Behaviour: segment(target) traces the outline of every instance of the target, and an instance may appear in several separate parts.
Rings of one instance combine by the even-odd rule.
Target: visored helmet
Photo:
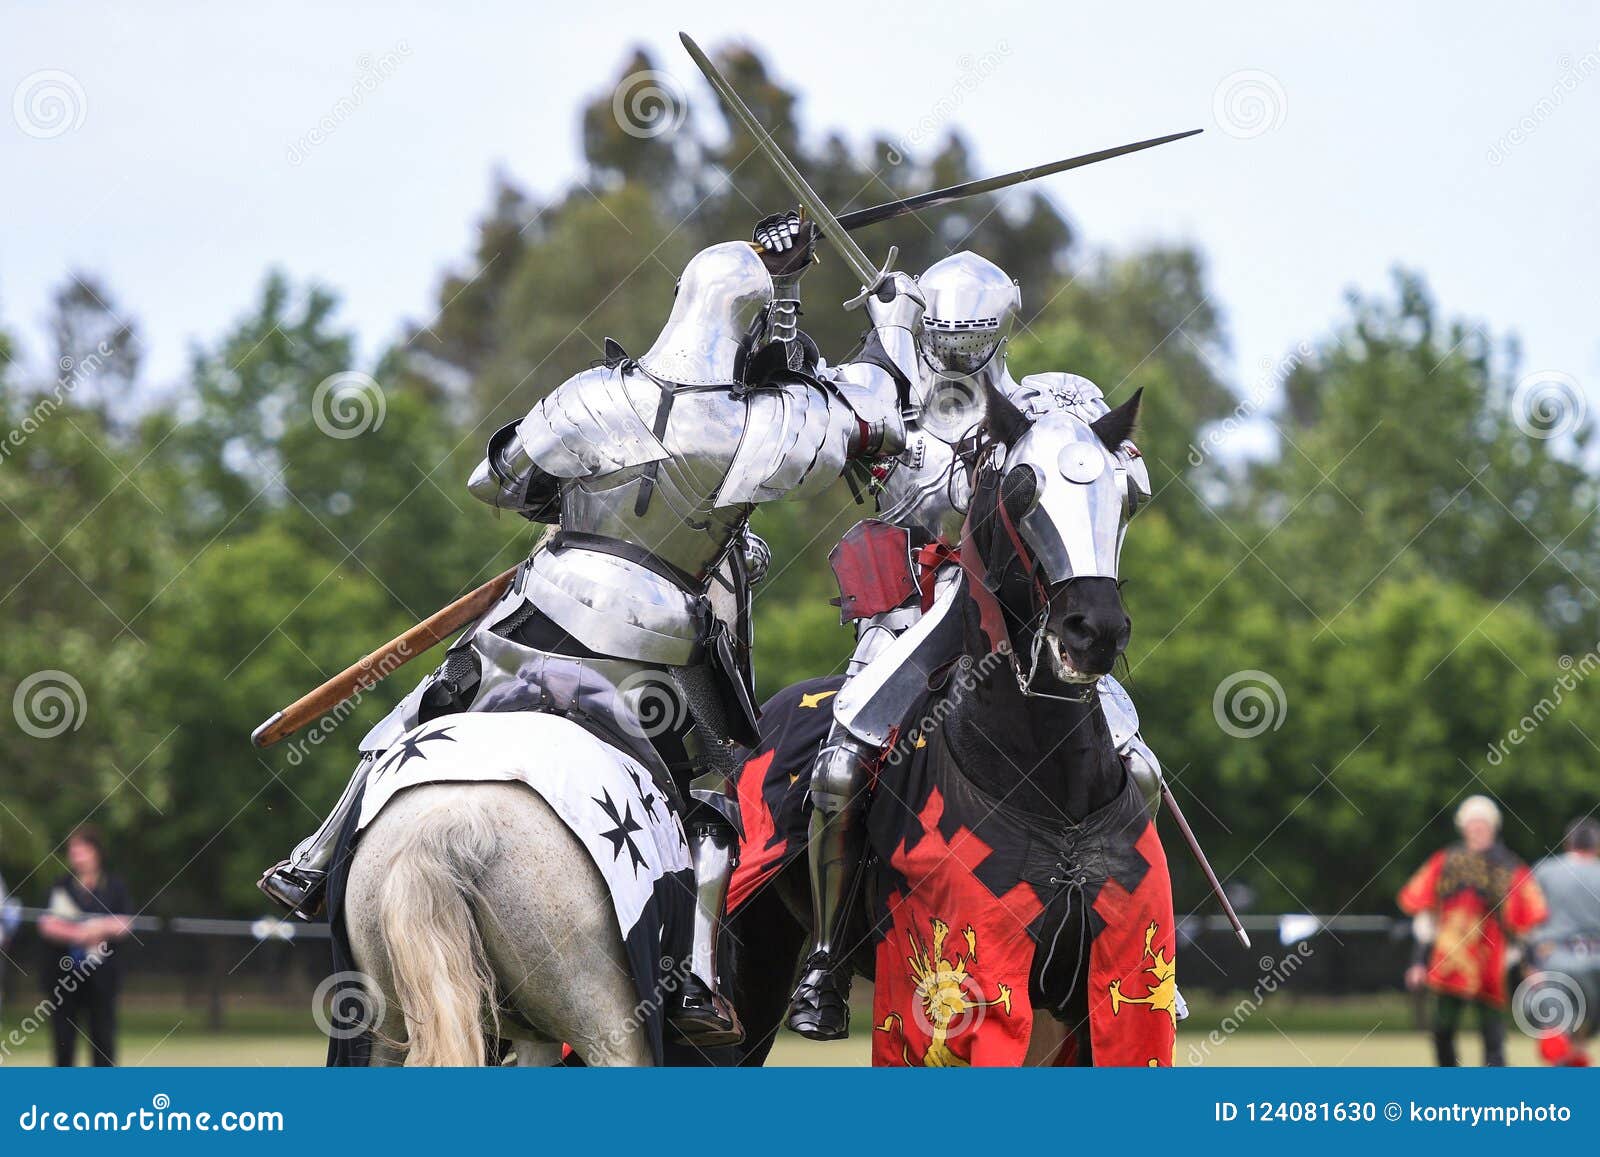
[[[961,251],[930,266],[917,281],[927,301],[918,342],[922,356],[937,374],[961,377],[975,375],[994,362],[1012,332],[1020,305],[1019,285],[992,262],[970,251]]]

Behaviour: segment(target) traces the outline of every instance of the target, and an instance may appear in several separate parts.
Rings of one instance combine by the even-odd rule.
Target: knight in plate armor
[[[794,214],[780,214],[758,225],[756,241],[715,244],[694,256],[681,275],[669,318],[649,351],[634,359],[608,339],[604,363],[567,379],[520,420],[496,431],[467,488],[488,505],[557,527],[539,542],[502,599],[450,646],[445,661],[362,740],[360,764],[333,814],[260,882],[264,892],[301,915],[318,909],[337,837],[377,757],[415,725],[454,711],[537,710],[565,714],[619,746],[651,770],[680,809],[696,880],[696,908],[686,966],[667,1019],[687,1040],[703,1045],[735,1043],[743,1034],[732,1006],[718,991],[717,938],[739,838],[738,802],[729,789],[736,743],[754,741],[753,682],[750,669],[749,588],[765,565],[765,546],[748,531],[749,516],[760,502],[811,497],[832,484],[851,463],[898,452],[905,443],[901,399],[916,370],[910,335],[921,319],[922,301],[912,279],[892,273],[867,302],[871,329],[862,360],[821,373],[814,343],[798,330],[797,282],[811,258],[816,230]]]
[[[856,526],[840,545],[890,557],[910,575],[909,594],[899,605],[857,615],[836,550],[844,616],[856,621],[857,642],[834,706],[833,726],[812,769],[809,853],[814,936],[789,1011],[788,1026],[812,1040],[846,1037],[851,966],[839,942],[864,858],[866,802],[869,785],[895,731],[924,689],[931,662],[918,662],[918,652],[937,653],[939,636],[957,621],[960,566],[955,559],[968,506],[974,434],[988,390],[995,390],[1032,418],[1057,408],[1090,422],[1110,411],[1099,388],[1085,378],[1066,373],[1044,373],[1014,381],[1006,364],[1006,347],[1020,307],[1019,285],[990,261],[972,252],[959,252],[936,263],[917,279],[927,305],[915,340],[918,367],[905,446],[877,472],[878,520]],[[1139,734],[1138,718],[1127,692],[1108,675],[1095,687],[1119,753],[1147,796],[1153,815],[1160,793],[1160,763]],[[1135,445],[1127,440],[1116,455],[1125,493],[1123,524],[1150,495],[1148,473]]]

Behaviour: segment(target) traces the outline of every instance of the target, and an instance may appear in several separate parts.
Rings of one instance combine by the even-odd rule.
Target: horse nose
[[[1097,657],[1104,656],[1115,657],[1123,652],[1131,635],[1131,619],[1120,606],[1091,606],[1065,614],[1061,621],[1061,638],[1070,653]]]

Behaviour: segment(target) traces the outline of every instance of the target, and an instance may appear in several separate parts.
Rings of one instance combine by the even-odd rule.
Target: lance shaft
[[[1184,816],[1169,786],[1163,781],[1161,788],[1163,800],[1196,861],[1203,872],[1215,897],[1218,901],[1242,946],[1249,949],[1250,939]]]
[[[266,720],[253,731],[250,739],[258,749],[270,746],[366,691],[411,660],[478,618],[503,596],[515,577],[518,567],[512,567],[393,639]]]

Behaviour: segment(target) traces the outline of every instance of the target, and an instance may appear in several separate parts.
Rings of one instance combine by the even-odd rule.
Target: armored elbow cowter
[[[523,422],[514,422],[502,427],[491,436],[485,457],[469,478],[468,489],[477,498],[496,508],[512,510],[534,521],[553,522],[559,518],[559,480],[540,469],[528,454],[520,435]]]

